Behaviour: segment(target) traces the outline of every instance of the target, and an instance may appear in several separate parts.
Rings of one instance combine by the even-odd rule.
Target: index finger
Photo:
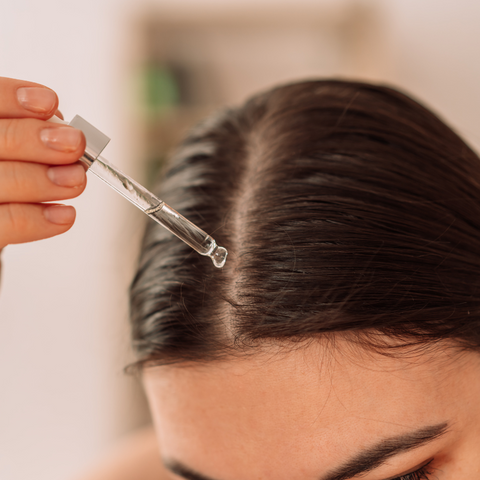
[[[54,114],[58,107],[58,98],[55,92],[47,87],[36,83],[2,77],[0,77],[0,118],[22,118],[26,117],[42,119],[50,118]]]

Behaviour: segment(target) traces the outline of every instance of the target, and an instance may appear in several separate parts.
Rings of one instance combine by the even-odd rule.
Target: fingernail
[[[56,94],[50,89],[38,87],[22,87],[17,90],[18,103],[26,109],[35,113],[49,113],[54,109],[57,99]]]
[[[58,166],[50,167],[47,171],[47,175],[51,181],[55,184],[59,186],[66,187],[74,187],[82,185],[85,181],[85,170],[83,166],[78,164],[72,164],[74,165],[62,166]]]
[[[76,213],[74,208],[70,206],[54,205],[44,209],[44,216],[46,219],[48,221],[55,224],[60,225],[72,224],[75,219]]]
[[[65,152],[73,152],[77,150],[82,140],[82,135],[81,131],[74,128],[65,126],[66,127],[61,127],[47,128],[41,131],[40,137],[44,144],[48,147],[55,150]]]

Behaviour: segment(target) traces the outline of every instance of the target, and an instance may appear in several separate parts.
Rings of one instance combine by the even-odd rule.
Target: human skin
[[[334,349],[313,341],[309,346],[279,353],[266,353],[206,364],[151,367],[144,370],[143,379],[154,421],[160,454],[167,467],[178,462],[207,477],[220,480],[318,480],[333,472],[362,450],[388,438],[416,431],[425,427],[448,423],[447,431],[432,441],[392,456],[376,468],[357,477],[363,480],[409,479],[455,480],[480,478],[480,354],[472,352],[459,353],[445,345],[441,348],[394,357],[386,357],[349,346],[347,342],[337,342]],[[427,476],[407,475],[429,461]],[[169,472],[170,478],[180,478],[177,474]]]
[[[0,250],[9,244],[28,242],[50,237],[63,233],[70,229],[75,219],[75,210],[72,206],[47,205],[42,202],[55,202],[76,197],[84,191],[86,184],[85,168],[76,163],[85,150],[85,138],[82,132],[67,126],[61,126],[44,122],[57,112],[58,104],[58,97],[51,89],[35,83],[0,77]]]

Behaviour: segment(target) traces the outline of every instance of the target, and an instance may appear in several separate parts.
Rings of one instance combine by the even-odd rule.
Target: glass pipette
[[[86,151],[80,159],[89,170],[154,220],[167,229],[195,250],[200,254],[211,258],[215,267],[222,268],[225,264],[228,252],[225,248],[218,246],[213,238],[177,212],[141,185],[119,170],[99,155],[109,142],[109,138],[78,115],[69,123],[65,122],[57,117],[53,117],[48,121],[68,125],[82,130],[85,135],[87,143]]]

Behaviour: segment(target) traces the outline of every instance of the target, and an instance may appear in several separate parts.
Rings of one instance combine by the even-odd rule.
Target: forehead
[[[440,362],[426,354],[413,358],[391,358],[358,352],[349,354],[346,349],[330,350],[317,344],[280,354],[261,355],[198,367],[160,367],[147,370],[143,376],[163,455],[175,458],[215,478],[230,480],[251,478],[253,474],[265,478],[300,478],[328,470],[363,447],[371,445],[372,441],[415,429],[420,425],[432,425],[443,422],[452,415],[457,395],[461,395],[461,381],[451,362]]]

